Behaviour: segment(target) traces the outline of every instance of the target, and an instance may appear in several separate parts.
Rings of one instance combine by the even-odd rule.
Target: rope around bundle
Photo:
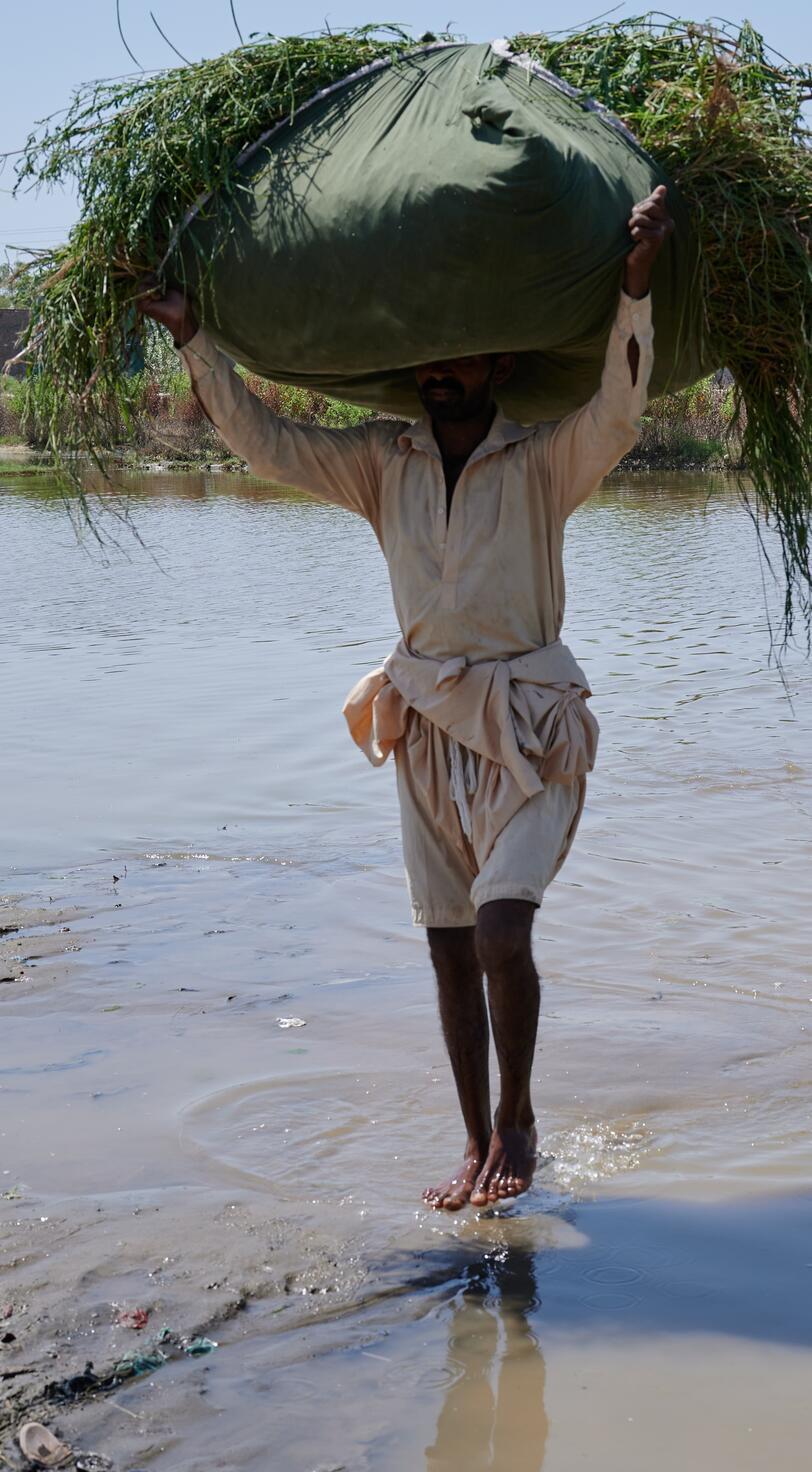
[[[739,437],[745,466],[739,485],[765,551],[764,522],[779,534],[784,585],[784,638],[800,617],[809,640],[812,617],[809,516],[812,511],[812,149],[803,106],[812,96],[812,71],[772,54],[752,26],[702,25],[650,15],[553,36],[524,34],[506,42],[512,58],[539,65],[612,111],[675,184],[689,212],[697,243],[703,360],[732,373],[736,405],[730,431]],[[25,382],[27,418],[78,491],[81,514],[93,525],[91,510],[79,485],[81,456],[108,473],[135,413],[139,381],[125,372],[143,346],[144,328],[136,312],[137,283],[161,262],[161,283],[184,274],[190,219],[204,217],[213,247],[197,263],[200,279],[212,271],[244,200],[241,168],[247,152],[275,124],[294,121],[313,96],[359,70],[390,65],[451,37],[413,39],[398,28],[366,28],[351,33],[255,40],[224,56],[167,71],[81,89],[68,109],[31,137],[17,167],[17,189],[77,181],[81,215],[66,245],[24,267],[33,312],[24,348],[29,370]]]

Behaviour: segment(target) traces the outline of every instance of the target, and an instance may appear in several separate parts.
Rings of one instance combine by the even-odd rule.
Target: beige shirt
[[[522,426],[497,413],[487,438],[475,449],[456,482],[449,516],[441,455],[427,417],[414,424],[374,420],[355,428],[335,430],[299,425],[274,415],[256,399],[202,330],[182,350],[195,391],[224,440],[257,474],[357,512],[371,523],[387,561],[403,641],[383,667],[358,682],[344,709],[353,737],[376,765],[401,741],[418,789],[444,832],[482,867],[499,834],[525,801],[548,781],[579,782],[583,803],[584,776],[594,762],[598,726],[583,704],[590,691],[572,656],[558,640],[564,613],[563,541],[565,521],[637,440],[653,359],[650,298],[636,302],[622,293],[598,391],[586,405],[560,422]],[[637,379],[633,385],[626,348],[633,335],[640,346]]]
[[[471,659],[511,658],[557,639],[564,615],[563,537],[566,518],[597,486],[637,439],[653,359],[650,297],[636,302],[623,294],[609,339],[601,387],[584,407],[559,422],[523,426],[497,414],[489,434],[473,453],[457,481],[448,518],[442,461],[428,418],[411,425],[394,421],[371,421],[350,429],[328,429],[297,424],[272,414],[248,389],[202,330],[181,350],[199,400],[224,439],[257,476],[307,490],[318,498],[357,512],[371,523],[388,564],[398,622],[409,650],[441,660],[464,654]],[[626,345],[633,334],[641,348],[636,385],[632,385]]]

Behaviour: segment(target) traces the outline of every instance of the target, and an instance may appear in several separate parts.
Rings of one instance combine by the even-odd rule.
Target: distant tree
[[[53,265],[50,255],[28,261],[0,261],[0,308],[26,309],[31,307],[36,296],[39,280],[53,270]]]
[[[0,262],[0,309],[13,308],[16,304],[14,298],[14,289],[10,281],[12,269],[8,263]]]

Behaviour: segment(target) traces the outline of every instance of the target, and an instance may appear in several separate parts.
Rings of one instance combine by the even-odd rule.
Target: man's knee
[[[478,912],[475,933],[475,945],[481,966],[488,975],[493,975],[519,965],[532,963],[531,932],[536,906],[530,902],[518,900],[497,900],[482,905]]]
[[[474,927],[428,927],[426,933],[431,956],[436,967],[457,967],[477,961],[474,943]]]

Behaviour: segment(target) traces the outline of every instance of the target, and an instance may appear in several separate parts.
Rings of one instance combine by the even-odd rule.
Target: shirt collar
[[[471,461],[501,450],[508,445],[526,438],[534,433],[535,425],[525,426],[507,418],[498,407],[489,433],[472,454]],[[402,430],[397,439],[398,448],[404,453],[410,450],[419,450],[438,458],[442,458],[433,432],[431,418],[426,413],[422,417]]]

